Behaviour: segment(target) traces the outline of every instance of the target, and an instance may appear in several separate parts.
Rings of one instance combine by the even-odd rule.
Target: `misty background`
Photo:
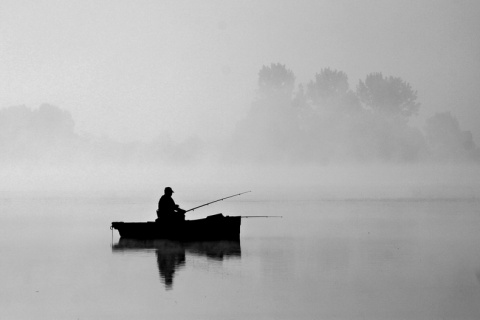
[[[177,186],[186,193],[201,192],[203,186],[215,186],[220,190],[255,187],[263,191],[274,185],[287,194],[291,188],[323,197],[389,197],[477,197],[479,192],[480,136],[480,77],[479,4],[474,1],[368,1],[364,2],[332,1],[191,2],[119,1],[90,2],[32,1],[3,1],[0,5],[0,138],[1,190],[5,194],[23,191],[76,193],[94,190],[159,194],[165,185]],[[346,185],[356,191],[345,192]]]

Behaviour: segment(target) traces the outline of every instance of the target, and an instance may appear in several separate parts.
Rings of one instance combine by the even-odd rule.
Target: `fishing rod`
[[[201,207],[203,207],[213,203],[227,199],[233,197],[243,194],[251,192],[252,191],[246,191],[248,192],[244,192],[230,196],[213,201],[207,203],[193,208],[186,211],[185,212],[185,213],[191,211],[192,211]]]

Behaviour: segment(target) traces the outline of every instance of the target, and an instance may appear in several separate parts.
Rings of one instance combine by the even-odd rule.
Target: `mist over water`
[[[479,37],[480,5],[474,2],[355,2],[335,1],[189,2],[121,1],[101,2],[2,2],[0,6],[0,223],[0,319],[108,318],[177,319],[477,319],[480,315],[479,203],[480,189]],[[242,219],[240,242],[226,243],[124,242],[108,229],[112,221],[154,221],[159,198],[167,186],[174,188],[174,200],[185,209],[248,190],[252,192],[188,213],[186,219],[197,219],[219,213],[226,215],[280,215],[279,219]]]
[[[45,103],[36,108],[17,106],[0,109],[0,158],[2,178],[0,186],[5,193],[37,192],[42,194],[58,192],[68,196],[104,193],[111,195],[152,195],[170,184],[198,198],[205,189],[231,190],[256,189],[267,195],[278,194],[283,198],[300,194],[309,199],[337,199],[360,198],[376,199],[423,198],[427,199],[456,198],[476,198],[478,194],[480,151],[470,130],[464,130],[451,112],[436,113],[421,126],[412,122],[421,107],[416,91],[402,78],[372,73],[358,83],[356,89],[350,89],[347,75],[341,71],[324,68],[310,82],[296,86],[294,73],[283,64],[274,63],[261,67],[257,80],[258,87],[246,114],[238,119],[231,134],[213,142],[193,136],[183,141],[173,140],[165,131],[152,140],[123,142],[111,138],[77,133],[73,116],[62,108]]]
[[[311,93],[293,92],[293,74],[280,64],[262,68],[259,77],[259,90],[248,114],[238,122],[232,135],[224,137],[222,143],[212,143],[192,138],[182,142],[173,142],[167,135],[148,142],[120,142],[110,139],[75,133],[75,121],[68,111],[45,103],[35,110],[21,105],[0,110],[1,181],[0,186],[5,196],[26,193],[35,193],[40,195],[82,196],[86,195],[157,196],[165,186],[172,186],[195,198],[204,198],[203,189],[233,192],[254,189],[260,198],[273,197],[315,199],[423,199],[478,198],[480,151],[470,132],[460,128],[457,120],[450,113],[439,114],[428,120],[425,129],[421,131],[408,123],[411,114],[403,115],[404,103],[418,109],[419,104],[412,104],[416,97],[396,97],[395,87],[389,80],[408,88],[400,79],[373,77],[383,83],[377,98],[384,103],[367,106],[360,103],[356,94],[349,90],[344,73],[324,69],[309,86]],[[317,95],[325,96],[318,101]]]

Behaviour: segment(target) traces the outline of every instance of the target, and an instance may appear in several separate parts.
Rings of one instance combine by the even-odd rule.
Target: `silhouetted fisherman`
[[[157,215],[158,217],[157,221],[162,220],[185,221],[185,210],[181,209],[174,201],[172,198],[173,191],[171,187],[166,187],[164,191],[164,195],[160,199],[158,205]]]

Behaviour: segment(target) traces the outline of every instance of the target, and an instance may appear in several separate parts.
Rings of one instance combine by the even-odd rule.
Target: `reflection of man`
[[[173,191],[171,187],[166,187],[164,191],[164,195],[159,200],[157,213],[158,219],[170,219],[179,220],[183,221],[185,219],[184,215],[186,211],[182,209],[177,206],[172,198]]]
[[[156,251],[157,261],[160,277],[165,286],[166,289],[169,290],[173,288],[173,281],[175,272],[178,268],[182,267],[185,263],[185,250],[181,247],[179,248],[172,248],[171,253],[169,250],[165,250],[165,252],[160,249]]]

